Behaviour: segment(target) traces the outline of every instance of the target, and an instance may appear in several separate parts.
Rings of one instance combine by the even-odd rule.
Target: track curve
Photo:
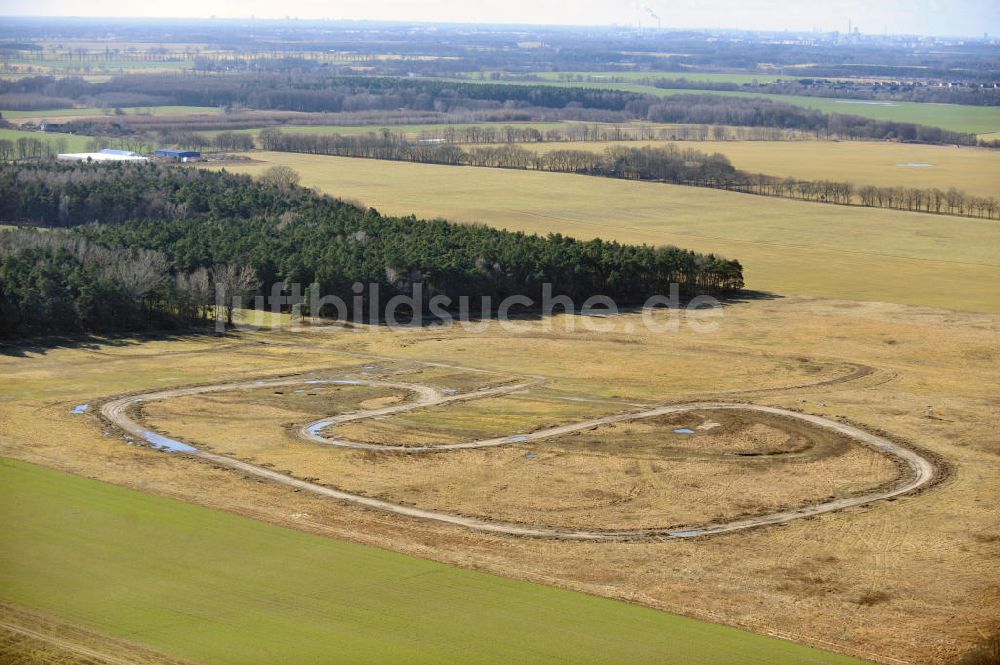
[[[818,416],[770,406],[725,402],[700,402],[664,405],[641,411],[617,414],[545,429],[526,434],[435,446],[406,446],[374,444],[322,437],[320,431],[338,424],[454,402],[508,394],[538,384],[537,380],[491,387],[465,393],[451,393],[426,385],[367,379],[306,379],[296,378],[250,381],[171,389],[111,399],[100,406],[101,415],[128,434],[142,439],[159,448],[193,455],[218,465],[318,495],[381,511],[499,534],[591,541],[641,540],[647,538],[691,538],[732,532],[768,525],[778,524],[896,497],[913,492],[929,484],[936,475],[935,465],[917,452],[857,427]],[[596,530],[541,527],[488,520],[399,504],[352,493],[303,480],[230,457],[198,449],[189,444],[169,438],[145,427],[128,414],[129,408],[143,402],[229,390],[277,387],[311,383],[380,386],[412,392],[416,397],[405,403],[333,416],[296,427],[295,435],[311,443],[353,449],[415,453],[446,452],[450,450],[482,448],[531,442],[608,424],[627,422],[698,409],[728,409],[761,412],[794,418],[846,435],[861,444],[898,459],[910,469],[910,478],[890,489],[737,520],[684,527]]]

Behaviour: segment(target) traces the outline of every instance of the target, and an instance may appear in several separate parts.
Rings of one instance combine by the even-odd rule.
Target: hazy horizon
[[[624,3],[600,0],[582,6],[563,1],[510,0],[502,5],[483,6],[463,0],[342,0],[331,14],[331,5],[315,0],[289,0],[281,5],[255,0],[236,2],[229,0],[178,0],[168,5],[142,5],[120,0],[40,0],[36,2],[2,3],[0,13],[7,17],[158,19],[273,19],[403,21],[407,22],[534,25],[545,26],[641,26],[645,28],[814,32],[847,31],[849,25],[866,34],[905,34],[978,37],[1000,33],[1000,4],[992,0],[961,0],[947,4],[938,0],[891,1],[878,4],[856,0],[830,2],[779,0],[719,0],[710,4],[689,0],[668,4],[659,0]]]

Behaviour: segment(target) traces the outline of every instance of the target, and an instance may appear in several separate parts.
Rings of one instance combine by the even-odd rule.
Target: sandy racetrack
[[[646,538],[685,538],[700,537],[782,523],[887,499],[916,491],[934,480],[936,470],[932,462],[915,451],[856,427],[818,416],[769,406],[721,402],[702,402],[664,405],[645,410],[611,415],[548,428],[525,434],[430,446],[386,445],[323,437],[321,431],[341,423],[358,421],[437,405],[507,394],[530,387],[538,381],[520,382],[451,395],[437,388],[418,384],[365,379],[305,379],[298,377],[263,381],[230,383],[172,389],[112,399],[101,406],[101,414],[119,428],[158,447],[199,457],[218,465],[315,494],[371,508],[420,519],[432,520],[487,532],[519,536],[596,541],[640,540]],[[579,529],[540,527],[487,520],[440,511],[427,510],[364,496],[303,480],[234,458],[201,450],[148,429],[128,415],[129,408],[143,402],[222,391],[297,385],[304,383],[327,383],[384,387],[411,392],[416,397],[407,402],[333,416],[296,427],[295,434],[302,440],[329,446],[376,451],[390,451],[417,454],[528,443],[609,424],[648,419],[700,409],[729,409],[765,413],[793,418],[840,433],[865,446],[896,458],[911,470],[910,477],[888,489],[737,520],[676,528],[610,529]]]

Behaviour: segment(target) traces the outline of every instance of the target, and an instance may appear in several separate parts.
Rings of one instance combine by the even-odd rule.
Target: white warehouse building
[[[81,161],[106,162],[110,161],[123,162],[132,162],[149,161],[147,158],[128,151],[106,149],[100,152],[68,153],[57,154],[57,159],[63,161]]]

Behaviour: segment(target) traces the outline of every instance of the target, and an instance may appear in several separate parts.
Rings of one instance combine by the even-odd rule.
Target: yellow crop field
[[[981,148],[876,142],[820,141],[687,141],[673,143],[682,149],[692,148],[711,153],[723,153],[739,169],[784,177],[815,180],[825,179],[851,182],[857,185],[898,186],[947,189],[951,187],[982,197],[1000,197],[1000,151]],[[542,153],[560,149],[577,149],[601,152],[611,145],[634,147],[647,145],[664,146],[670,142],[645,141],[612,144],[604,142],[556,143],[525,144],[528,148]]]
[[[598,237],[628,242],[676,246],[738,258],[743,262],[748,288],[779,293],[926,305],[980,312],[1000,312],[1000,253],[1000,225],[995,221],[820,204],[698,188],[553,173],[434,165],[296,154],[263,152],[254,154],[255,162],[225,164],[230,171],[257,174],[276,164],[288,165],[300,172],[304,184],[332,195],[357,200],[388,214],[414,214],[427,218],[441,217],[460,222],[479,222],[499,227],[538,233],[557,232],[581,238]]]

